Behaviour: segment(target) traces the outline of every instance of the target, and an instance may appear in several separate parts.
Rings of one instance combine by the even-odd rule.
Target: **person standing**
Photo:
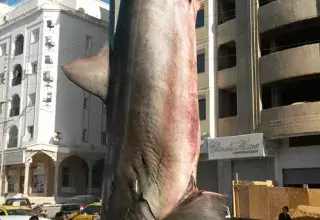
[[[66,215],[62,212],[57,212],[55,216],[55,220],[67,220],[67,219]]]
[[[282,209],[282,213],[279,214],[279,220],[291,220],[291,216],[288,214],[289,210],[288,206],[284,206]]]

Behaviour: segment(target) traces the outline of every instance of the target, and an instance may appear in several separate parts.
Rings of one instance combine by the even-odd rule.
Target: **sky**
[[[17,3],[21,1],[19,0],[7,0],[8,4],[11,5],[17,4]],[[101,0],[108,3],[109,3],[109,0]],[[1,2],[1,1],[0,0],[0,2]]]

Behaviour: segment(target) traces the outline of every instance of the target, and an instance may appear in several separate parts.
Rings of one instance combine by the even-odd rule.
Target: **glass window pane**
[[[200,99],[198,100],[199,108],[199,116],[200,120],[205,120],[206,118],[206,100],[204,99]]]
[[[205,21],[204,16],[204,9],[202,9],[198,11],[197,16],[196,24],[196,28],[199,28],[204,26],[204,19]]]
[[[205,72],[205,54],[203,53],[199,54],[197,56],[197,71],[198,73],[202,73]]]

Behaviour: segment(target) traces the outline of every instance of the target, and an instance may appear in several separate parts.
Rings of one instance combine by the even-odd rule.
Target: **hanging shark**
[[[225,218],[225,197],[216,193],[199,190],[196,185],[196,168],[200,151],[200,129],[198,107],[196,58],[197,54],[195,25],[197,13],[200,7],[200,0],[121,0],[118,21],[115,36],[114,51],[107,45],[96,55],[79,59],[63,66],[63,71],[70,80],[85,90],[97,96],[107,104],[107,119],[108,143],[115,152],[114,156],[117,162],[114,182],[109,204],[102,204],[102,208],[107,208],[107,214],[101,219],[124,220],[163,220],[219,220]]]

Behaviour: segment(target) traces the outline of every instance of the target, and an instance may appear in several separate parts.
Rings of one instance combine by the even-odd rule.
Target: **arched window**
[[[10,148],[14,148],[17,147],[18,143],[18,130],[16,126],[12,126],[9,131],[9,135],[8,146],[6,147]]]
[[[17,64],[14,68],[13,73],[12,86],[20,85],[21,84],[22,76],[22,66],[19,64]]]
[[[23,53],[24,47],[24,39],[23,35],[18,35],[16,38],[15,44],[15,48],[14,55],[17,56]]]
[[[16,94],[12,96],[11,105],[10,113],[10,117],[19,116],[20,106],[20,97]]]

